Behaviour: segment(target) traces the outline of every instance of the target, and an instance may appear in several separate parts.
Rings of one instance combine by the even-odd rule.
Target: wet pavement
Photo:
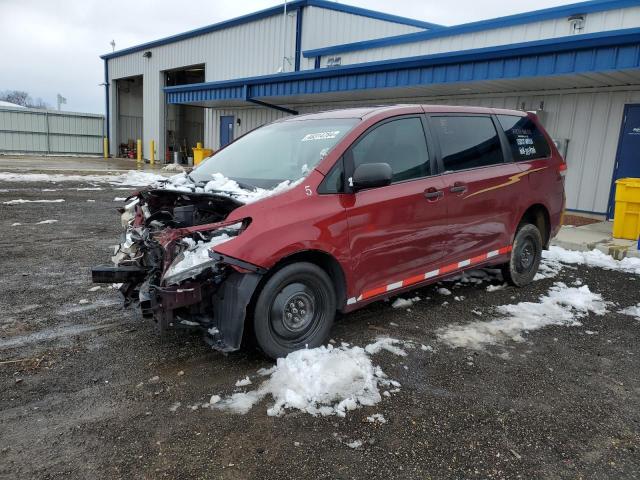
[[[381,334],[433,347],[432,352],[414,348],[405,358],[383,351],[373,361],[402,385],[400,391],[376,405],[349,412],[345,418],[312,416],[294,411],[279,417],[267,417],[268,397],[243,416],[200,407],[213,394],[227,395],[237,391],[235,381],[273,364],[250,348],[227,356],[210,350],[197,335],[176,332],[160,338],[153,325],[120,308],[118,291],[106,286],[92,292],[89,267],[107,261],[120,232],[116,198],[127,193],[105,184],[0,183],[0,310],[0,478],[212,478],[245,479],[391,478],[514,479],[637,478],[640,474],[640,356],[638,345],[640,322],[619,313],[585,316],[580,327],[552,326],[525,335],[526,341],[478,352],[441,345],[434,334],[439,327],[493,317],[496,306],[539,299],[557,280],[570,284],[579,279],[619,309],[639,302],[638,280],[629,274],[579,266],[565,267],[557,277],[538,281],[522,290],[510,287],[489,293],[484,285],[451,286],[454,295],[444,298],[431,286],[415,292],[423,298],[408,311],[382,301],[337,320],[330,336],[336,341],[365,346]],[[17,199],[65,199],[63,203],[2,204]],[[381,412],[388,423],[368,423],[366,416]],[[357,439],[363,444],[356,449],[346,446]],[[36,224],[49,218],[56,223]]]
[[[153,171],[161,169],[164,165],[157,163],[151,165],[147,162],[138,162],[132,159],[116,158],[111,158],[107,159],[95,156],[90,157],[78,156],[67,157],[61,156],[6,155],[0,155],[0,172],[5,171],[13,172],[18,171],[43,172],[50,172],[54,171],[59,172],[79,173],[86,172],[114,172],[130,170],[144,170]]]

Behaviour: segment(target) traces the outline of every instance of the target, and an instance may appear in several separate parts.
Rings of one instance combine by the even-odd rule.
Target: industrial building
[[[408,103],[474,105],[536,111],[568,161],[567,207],[572,210],[612,216],[613,180],[623,177],[640,177],[640,4],[639,0],[595,0],[455,26],[445,26],[321,0],[297,0],[256,13],[104,55],[107,126],[111,155],[119,154],[119,146],[139,137],[143,140],[145,158],[170,159],[172,151],[188,151],[199,141],[216,150],[249,130],[286,115],[368,104]]]

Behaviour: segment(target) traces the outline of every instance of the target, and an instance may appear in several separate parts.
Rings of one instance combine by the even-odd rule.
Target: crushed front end
[[[93,283],[118,283],[126,306],[138,307],[143,317],[153,319],[161,332],[171,328],[200,329],[209,344],[220,351],[232,351],[240,348],[247,308],[264,270],[246,262],[217,253],[215,247],[240,235],[249,226],[251,219],[227,220],[228,214],[244,204],[232,197],[215,193],[189,192],[164,189],[150,189],[137,193],[121,211],[122,224],[125,229],[121,242],[115,249],[111,265],[103,265],[92,268]]]

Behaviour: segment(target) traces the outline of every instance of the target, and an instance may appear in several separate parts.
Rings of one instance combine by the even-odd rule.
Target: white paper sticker
[[[335,139],[340,132],[341,131],[329,131],[325,132],[311,133],[304,136],[301,141],[303,142],[316,140]]]

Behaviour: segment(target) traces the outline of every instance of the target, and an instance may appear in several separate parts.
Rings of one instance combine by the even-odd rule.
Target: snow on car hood
[[[172,191],[176,191],[192,193],[213,193],[220,195],[227,196],[246,204],[255,202],[264,198],[278,194],[290,189],[301,183],[304,177],[294,181],[286,180],[280,183],[271,189],[265,189],[257,187],[253,189],[243,188],[235,181],[226,177],[220,173],[211,174],[211,180],[207,182],[194,182],[192,178],[186,173],[182,173],[171,177],[165,181],[159,181],[152,185],[152,188]]]

